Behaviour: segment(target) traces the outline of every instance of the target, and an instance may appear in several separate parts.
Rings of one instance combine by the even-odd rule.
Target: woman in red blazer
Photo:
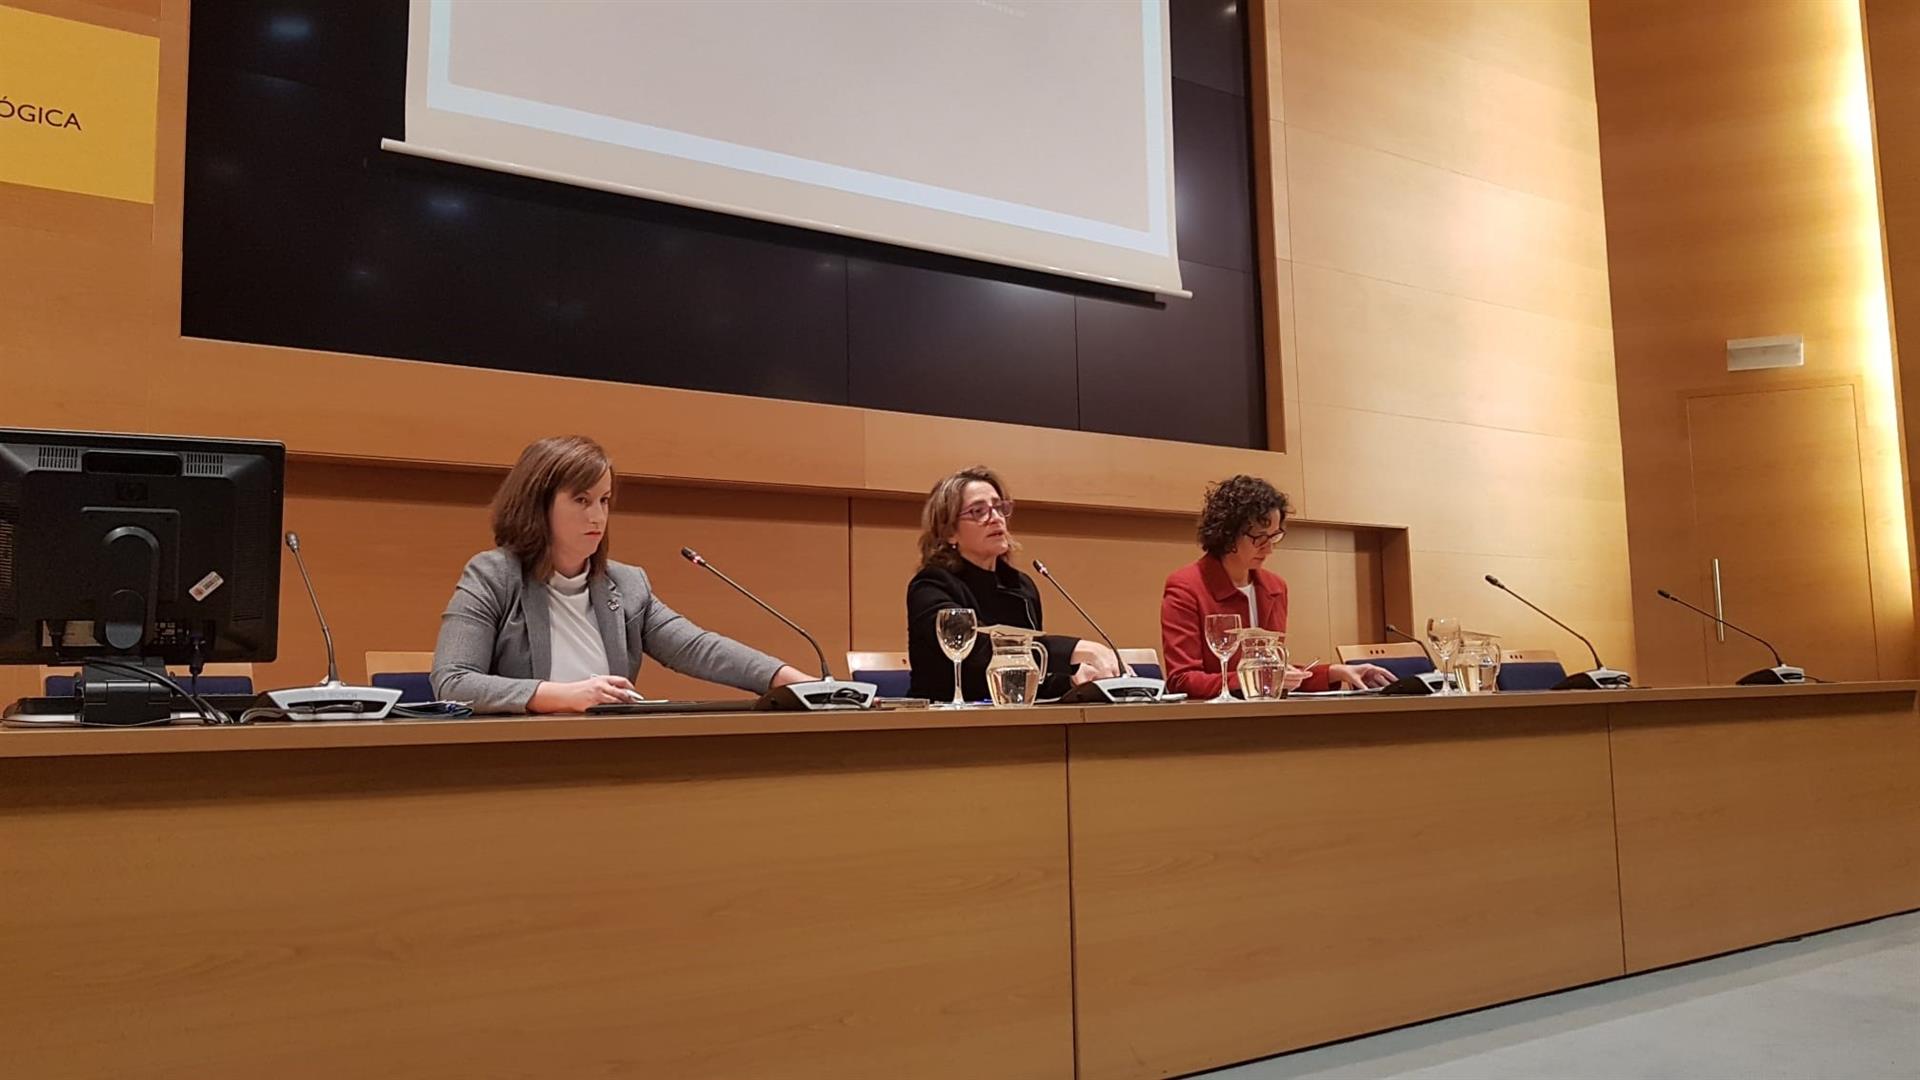
[[[1222,678],[1219,660],[1206,646],[1204,632],[1206,616],[1217,613],[1239,614],[1243,625],[1284,632],[1288,624],[1288,594],[1286,581],[1262,567],[1285,532],[1284,522],[1291,509],[1286,496],[1262,479],[1238,474],[1209,488],[1198,526],[1198,540],[1205,553],[1199,560],[1170,574],[1164,586],[1162,609],[1162,647],[1167,691],[1186,693],[1192,701],[1217,697]],[[1288,685],[1308,690],[1325,690],[1336,684],[1358,687],[1381,687],[1394,680],[1391,673],[1378,665],[1317,663],[1310,669],[1298,669]]]

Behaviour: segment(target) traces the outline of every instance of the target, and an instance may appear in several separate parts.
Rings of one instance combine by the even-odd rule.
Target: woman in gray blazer
[[[493,499],[492,522],[496,548],[476,555],[466,566],[442,619],[431,678],[437,698],[465,702],[481,713],[579,712],[594,704],[637,700],[632,684],[645,654],[678,672],[756,693],[809,678],[781,661],[693,624],[657,599],[643,570],[607,559],[607,528],[613,488],[611,461],[597,442],[579,435],[544,438],[527,447]]]

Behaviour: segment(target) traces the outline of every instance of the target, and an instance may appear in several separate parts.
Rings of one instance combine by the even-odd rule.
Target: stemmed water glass
[[[936,635],[941,649],[954,665],[954,691],[950,706],[963,708],[966,704],[961,687],[961,662],[971,651],[976,641],[977,616],[973,609],[958,607],[940,609],[936,617]]]
[[[1227,660],[1238,648],[1238,636],[1243,624],[1241,615],[1229,613],[1219,613],[1206,615],[1204,627],[1207,646],[1219,659],[1222,683],[1219,695],[1210,702],[1215,703],[1234,701],[1229,689]]]
[[[1439,617],[1427,620],[1426,635],[1438,662],[1443,679],[1441,694],[1452,694],[1457,692],[1454,687],[1452,658],[1461,645],[1462,635],[1461,623],[1457,618]]]

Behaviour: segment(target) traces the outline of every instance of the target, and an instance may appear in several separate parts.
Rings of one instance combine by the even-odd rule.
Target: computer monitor
[[[285,448],[275,442],[0,429],[0,664],[84,664],[90,660],[186,665],[212,661],[270,661],[276,656]],[[100,723],[135,723],[134,714],[165,716],[165,697],[140,709],[93,709]],[[85,685],[77,693],[92,704]]]

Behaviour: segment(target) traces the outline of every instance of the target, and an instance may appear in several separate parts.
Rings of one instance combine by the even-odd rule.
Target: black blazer
[[[924,568],[912,578],[907,588],[908,640],[912,679],[909,694],[939,702],[951,701],[953,693],[953,665],[939,646],[935,624],[938,610],[948,607],[973,608],[981,625],[1005,625],[1042,629],[1042,605],[1034,581],[1002,558],[992,573],[966,562],[958,572],[935,567]],[[1056,697],[1069,689],[1077,666],[1070,658],[1079,638],[1065,635],[1045,635],[1039,639],[1048,654],[1048,677],[1040,689],[1039,697]],[[976,638],[976,647],[961,661],[962,692],[968,701],[988,698],[985,671],[992,652],[991,644]]]

